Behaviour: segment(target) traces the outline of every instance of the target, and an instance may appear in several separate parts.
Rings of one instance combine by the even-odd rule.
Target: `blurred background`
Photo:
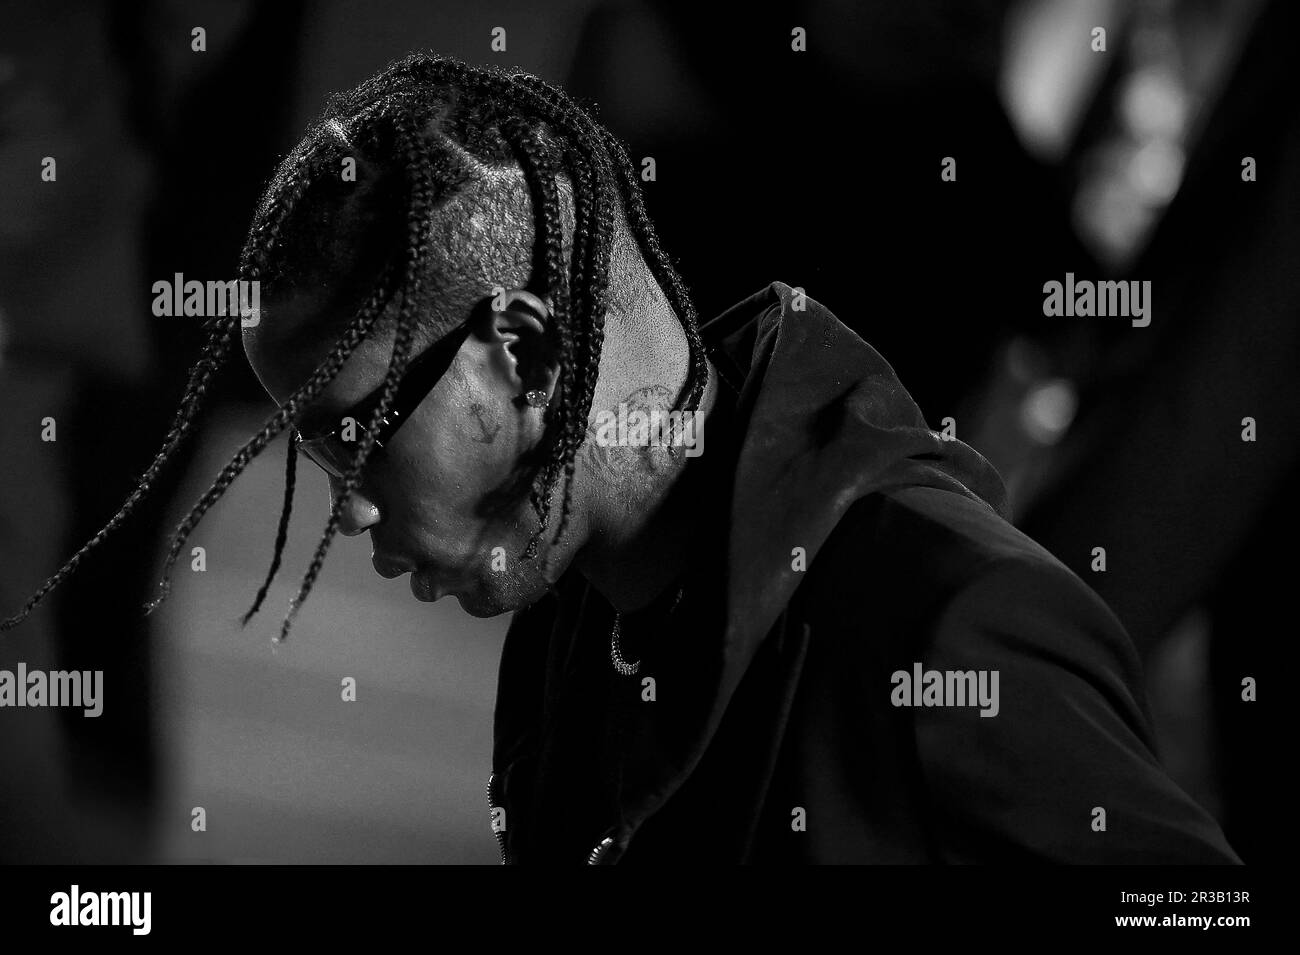
[[[151,316],[151,283],[179,272],[203,280],[231,277],[259,189],[326,99],[416,48],[533,71],[591,103],[637,158],[656,158],[646,201],[705,318],[775,280],[805,287],[889,359],[937,429],[945,418],[1000,469],[1011,491],[1015,521],[1099,591],[1128,628],[1144,657],[1161,755],[1177,780],[1218,818],[1247,863],[1268,858],[1268,786],[1260,711],[1240,699],[1242,677],[1263,677],[1261,650],[1283,637],[1300,404],[1300,153],[1295,4],[1265,0],[1001,0],[789,3],[779,10],[641,0],[524,2],[146,0],[130,4],[49,1],[5,5],[0,26],[0,611],[8,614],[113,513],[157,450],[201,343],[193,323]],[[372,572],[366,539],[338,541],[288,643],[269,641],[327,515],[325,480],[304,468],[282,583],[247,630],[236,625],[266,571],[281,497],[283,440],[249,468],[190,540],[207,551],[203,573],[178,565],[174,595],[153,618],[140,617],[160,566],[162,536],[272,408],[245,368],[230,371],[200,437],[157,491],[156,502],[0,645],[0,668],[104,670],[104,716],[42,708],[0,711],[0,862],[496,862],[485,799],[497,661],[507,620],[475,621],[450,601],[428,606]],[[1043,285],[1065,276],[1152,282],[1153,323],[1043,317]],[[356,678],[357,703],[339,701],[343,678]],[[1095,546],[1107,548],[1107,572],[1089,570]],[[1258,440],[1241,441],[1242,418],[1257,419]],[[57,181],[40,181],[45,156],[57,159]],[[505,53],[489,47],[496,26],[508,31]],[[40,440],[44,417],[57,421],[57,441]],[[806,52],[791,50],[792,28],[806,29]],[[191,831],[193,808],[205,808],[207,831]],[[192,28],[206,30],[206,52],[191,50]],[[940,181],[943,158],[955,159],[956,181]]]

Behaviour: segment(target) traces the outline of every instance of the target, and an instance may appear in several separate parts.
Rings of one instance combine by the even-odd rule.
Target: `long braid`
[[[567,525],[571,509],[571,496],[569,492],[575,472],[577,451],[586,438],[587,424],[597,382],[604,337],[604,324],[609,275],[610,248],[614,226],[614,205],[606,188],[602,164],[593,169],[596,180],[595,199],[588,241],[584,243],[584,282],[579,293],[583,300],[582,310],[587,320],[580,327],[580,359],[575,370],[575,385],[577,389],[572,417],[563,448],[565,491],[563,496],[561,517],[553,542],[559,539]]]
[[[251,607],[241,618],[241,625],[245,627],[261,608],[282,562],[283,551],[286,544],[290,522],[296,481],[297,443],[296,435],[291,432],[286,454],[285,477],[285,487],[281,513],[278,524],[271,565]]]
[[[250,231],[250,237],[241,253],[240,280],[260,281],[270,252],[275,247],[280,229],[307,188],[310,173],[314,165],[313,157],[308,156],[303,166],[260,211]],[[160,583],[161,595],[145,605],[145,611],[150,614],[166,597],[170,590],[170,572],[185,541],[201,514],[225,491],[223,486],[195,515],[198,505],[191,513],[188,524],[183,522],[170,548]],[[224,362],[232,347],[240,323],[236,315],[211,320],[215,325],[207,357],[200,362],[207,361],[214,367]],[[194,390],[196,400],[202,400],[210,373],[195,377]],[[230,477],[225,486],[242,470],[242,465]]]
[[[629,225],[639,244],[640,249],[656,280],[667,294],[687,337],[691,365],[685,388],[685,400],[678,403],[688,410],[695,411],[707,385],[707,355],[700,333],[697,315],[691,298],[679,274],[660,245],[656,230],[645,208],[642,192],[633,167],[623,146],[610,131],[602,130],[605,143],[614,159],[614,167],[619,171],[619,184]]]
[[[409,360],[416,319],[416,307],[423,282],[421,268],[428,254],[432,227],[432,210],[438,194],[431,170],[431,151],[413,116],[397,121],[398,146],[405,155],[405,167],[411,185],[407,221],[407,241],[401,300],[392,352],[378,404],[374,410],[358,445],[352,462],[333,501],[326,527],[299,588],[282,623],[277,642],[286,639],[294,618],[313,588],[331,543],[337,532],[346,503],[359,485],[382,419],[387,414]]]
[[[575,393],[561,419],[562,431],[558,459],[547,476],[548,488],[562,467],[564,485],[561,516],[553,541],[558,541],[566,528],[571,510],[571,489],[576,466],[576,453],[586,437],[587,422],[595,390],[604,335],[604,320],[609,276],[608,269],[615,211],[612,195],[610,161],[602,149],[605,140],[600,127],[565,94],[538,79],[525,74],[514,77],[510,88],[518,97],[539,104],[550,122],[573,138],[577,151],[573,157],[579,168],[586,165],[591,181],[590,188],[581,190],[585,196],[594,196],[594,208],[588,206],[589,215],[575,225],[582,244],[575,243],[574,258],[581,268],[572,286],[576,308],[583,320],[575,324],[576,351],[582,360],[574,362],[570,379]],[[539,523],[544,524],[550,501],[548,494]]]
[[[28,598],[20,610],[0,623],[0,633],[21,624],[46,596],[77,570],[84,558],[105,541],[129,519],[139,506],[151,494],[157,479],[174,458],[177,451],[192,432],[214,375],[224,364],[229,352],[229,344],[239,326],[238,316],[227,316],[209,322],[209,334],[204,356],[192,367],[183,397],[162,446],[138,481],[136,487],[110,520],[80,548]]]
[[[391,277],[382,280],[367,304],[353,322],[348,331],[316,369],[311,378],[289,397],[264,424],[257,434],[246,442],[230,460],[173,533],[159,584],[160,594],[146,606],[146,612],[151,614],[170,594],[170,573],[189,536],[207,511],[219,499],[252,459],[299,415],[302,408],[311,403],[330,383],[360,342],[379,318],[395,284]]]
[[[563,257],[563,232],[558,191],[553,177],[554,173],[537,130],[527,128],[521,120],[509,124],[505,132],[516,150],[520,164],[534,196],[536,240],[535,245],[542,261],[544,293],[550,298],[553,321],[549,327],[558,348],[558,362],[561,372],[557,390],[562,394],[570,393],[574,387],[572,370],[575,345],[569,318],[569,284]],[[534,485],[532,503],[539,516],[538,527],[526,545],[524,559],[535,558],[549,516],[551,497],[543,494],[541,488],[548,488],[553,485],[555,465],[552,459],[542,476],[541,487]],[[563,440],[568,422],[561,422],[559,434],[548,426],[549,445],[542,448],[542,453],[548,454],[556,443]]]
[[[344,477],[342,487],[333,499],[327,524],[290,607],[283,620],[277,642],[283,641],[287,636],[298,610],[308,597],[318,576],[331,543],[337,532],[346,503],[360,483],[361,474],[372,448],[380,419],[387,411],[409,358],[413,327],[413,309],[410,305],[410,298],[403,294],[392,355],[384,380],[382,398],[358,443],[356,458]]]
[[[575,224],[583,242],[575,244],[574,257],[584,265],[571,290],[584,320],[575,323],[573,351],[583,359],[566,364],[566,382],[574,394],[562,413],[559,455],[545,475],[548,491],[562,471],[564,483],[561,517],[553,541],[558,541],[566,528],[571,509],[571,488],[576,465],[576,453],[586,436],[587,422],[594,393],[604,335],[605,298],[608,285],[608,265],[614,210],[608,183],[608,160],[599,154],[601,140],[595,123],[564,94],[528,75],[518,75],[509,84],[511,93],[521,99],[534,99],[558,128],[569,134],[580,149],[575,158],[581,164],[587,162],[595,180],[590,193],[595,195],[594,213]],[[548,517],[551,497],[547,493],[538,522],[543,528]]]
[[[667,294],[687,336],[690,361],[689,375],[679,404],[692,411],[696,409],[707,384],[707,355],[699,332],[698,321],[690,295],[675,268],[661,247],[653,224],[646,211],[640,187],[632,164],[621,142],[608,130],[595,123],[562,92],[551,88],[538,78],[525,75],[517,78],[521,83],[541,90],[540,95],[550,102],[557,102],[574,116],[583,136],[592,135],[601,143],[613,161],[609,164],[618,174],[618,183],[629,225],[654,276]],[[595,193],[603,198],[603,190]]]

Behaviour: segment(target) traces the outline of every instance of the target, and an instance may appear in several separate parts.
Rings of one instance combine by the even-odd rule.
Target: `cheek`
[[[389,476],[401,501],[393,517],[414,522],[426,529],[436,526],[440,539],[458,538],[450,543],[463,547],[477,540],[490,524],[480,513],[484,497],[508,480],[523,449],[513,410],[504,400],[464,378],[440,383],[404,427],[392,449]]]

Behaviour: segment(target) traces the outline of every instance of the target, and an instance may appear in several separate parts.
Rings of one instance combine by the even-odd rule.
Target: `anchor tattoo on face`
[[[493,443],[502,426],[498,420],[490,431],[484,419],[485,406],[476,402],[470,405],[470,410],[477,420],[482,436],[473,438],[475,442],[487,444]]]

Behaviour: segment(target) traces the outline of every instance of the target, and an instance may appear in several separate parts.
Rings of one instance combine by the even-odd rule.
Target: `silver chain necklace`
[[[613,669],[621,676],[628,677],[635,676],[641,668],[641,661],[628,662],[623,654],[621,644],[621,612],[616,611],[610,634],[610,656]],[[670,616],[681,602],[684,591],[684,585],[679,588],[672,604],[665,617]]]

